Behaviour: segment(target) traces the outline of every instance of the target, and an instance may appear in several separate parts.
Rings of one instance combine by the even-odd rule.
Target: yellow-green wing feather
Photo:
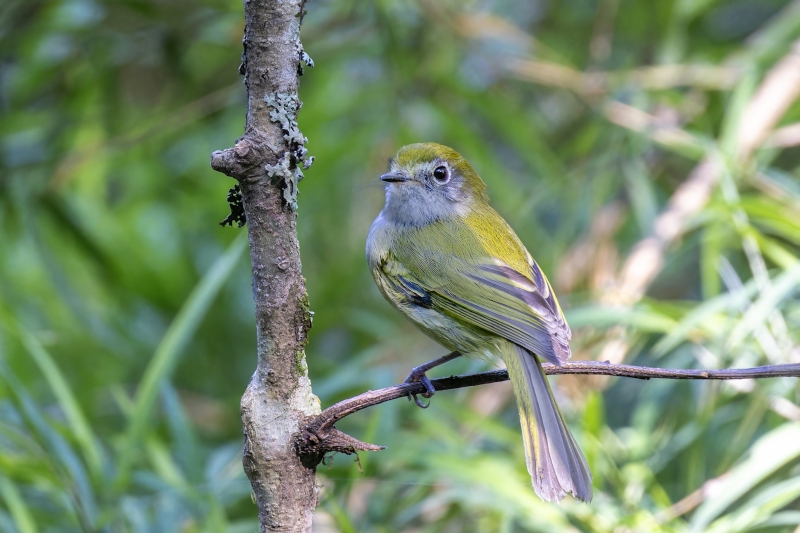
[[[419,242],[413,232],[404,233],[403,238],[408,240],[401,246],[391,246],[392,251],[405,250],[404,256],[395,258],[404,266],[403,282],[399,283],[398,290],[413,284],[415,293],[426,292],[425,301],[434,308],[460,321],[509,340],[555,364],[559,364],[570,357],[569,341],[571,333],[549,283],[520,241],[499,215],[488,207],[466,219],[467,224],[442,221],[426,226],[426,243]],[[492,225],[490,218],[495,218],[494,227],[499,223],[506,228],[506,232],[488,231]]]

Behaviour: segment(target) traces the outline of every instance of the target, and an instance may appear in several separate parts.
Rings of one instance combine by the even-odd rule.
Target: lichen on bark
[[[302,103],[296,95],[281,93],[272,93],[265,96],[264,101],[271,110],[269,114],[271,121],[280,125],[288,148],[275,165],[268,164],[264,167],[268,176],[274,179],[283,192],[284,202],[295,211],[297,207],[298,184],[304,176],[302,170],[308,169],[313,163],[314,157],[308,155],[308,150],[304,147],[308,140],[300,131],[297,122],[297,116]],[[301,52],[301,61],[311,61],[305,52]],[[309,66],[313,65],[312,61]]]
[[[299,130],[297,119],[300,103],[297,93],[302,62],[308,62],[298,38],[303,8],[303,0],[248,0],[244,2],[245,19],[244,50],[240,72],[245,76],[248,98],[245,132],[232,148],[213,152],[211,167],[239,180],[243,212],[238,219],[247,221],[256,315],[258,364],[241,402],[244,441],[243,466],[250,481],[258,508],[261,531],[310,532],[312,515],[317,503],[315,464],[303,460],[297,450],[297,437],[303,433],[306,420],[320,413],[319,401],[313,393],[308,375],[304,349],[311,323],[308,299],[302,274],[296,227],[297,183],[313,160],[305,148],[307,140]]]

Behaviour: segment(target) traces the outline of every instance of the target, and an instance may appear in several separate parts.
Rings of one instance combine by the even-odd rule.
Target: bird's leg
[[[427,371],[433,368],[441,365],[449,361],[461,356],[461,353],[454,351],[444,356],[413,368],[403,383],[421,382],[427,391],[420,394],[425,398],[430,398],[435,394],[435,389],[430,380],[426,375]],[[427,408],[431,403],[425,404],[418,398],[416,394],[408,393],[409,402],[413,398],[416,404],[422,408]]]

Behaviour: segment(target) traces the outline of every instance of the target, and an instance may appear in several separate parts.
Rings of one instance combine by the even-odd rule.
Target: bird
[[[385,204],[369,229],[366,247],[367,262],[380,292],[394,307],[432,339],[453,352],[447,356],[414,369],[407,381],[422,381],[430,398],[435,391],[425,373],[430,368],[460,355],[498,356],[506,365],[518,407],[527,467],[535,493],[545,501],[560,501],[568,494],[585,503],[592,499],[592,477],[585,458],[561,414],[541,363],[542,359],[559,366],[570,357],[571,331],[548,279],[507,222],[490,206],[485,184],[467,160],[450,147],[434,143],[419,143],[403,146],[389,162],[389,171],[379,177],[385,184]]]

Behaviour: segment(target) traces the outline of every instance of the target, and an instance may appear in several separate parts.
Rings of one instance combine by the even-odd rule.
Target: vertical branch
[[[310,312],[301,267],[296,229],[296,205],[297,183],[311,161],[304,147],[306,141],[297,127],[296,119],[300,104],[297,93],[303,60],[310,65],[310,59],[302,50],[299,35],[304,0],[245,0],[244,50],[240,72],[244,75],[248,94],[245,134],[232,148],[211,154],[211,167],[239,180],[249,235],[257,329],[258,364],[241,402],[241,410],[245,440],[243,463],[258,505],[261,531],[310,532],[312,514],[317,502],[314,465],[305,466],[296,452],[295,440],[304,419],[320,412],[319,400],[312,393],[306,365],[304,348],[310,323]]]

